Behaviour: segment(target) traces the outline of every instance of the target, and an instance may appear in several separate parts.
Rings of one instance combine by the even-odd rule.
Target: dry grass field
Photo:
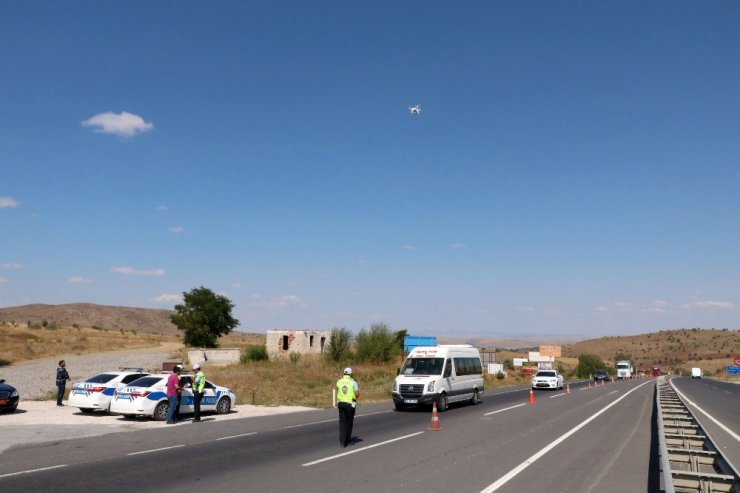
[[[327,407],[331,405],[332,389],[344,366],[351,365],[361,389],[362,401],[370,402],[390,399],[390,389],[401,359],[384,365],[372,364],[333,363],[320,358],[303,355],[296,361],[253,361],[225,367],[206,366],[207,378],[236,390],[239,404],[278,405],[299,405],[313,407]],[[725,366],[732,364],[732,357],[740,356],[740,331],[684,329],[664,331],[634,336],[606,337],[563,346],[563,357],[557,359],[556,364],[567,375],[574,371],[578,363],[578,355],[585,353],[597,354],[611,367],[615,356],[619,351],[632,355],[639,368],[647,369],[653,363],[660,364],[665,371],[686,372],[693,366],[701,367],[706,375],[723,375]],[[125,349],[166,347],[179,353],[185,362],[186,352],[178,335],[159,335],[136,330],[81,327],[57,327],[0,321],[0,366],[30,360],[67,354],[83,354]],[[252,346],[265,344],[266,334],[233,332],[219,340],[220,347],[237,347],[243,351]],[[503,380],[493,375],[486,375],[486,389],[528,384],[530,378],[511,370]],[[501,350],[495,354],[497,361],[527,356],[527,348],[519,350]]]

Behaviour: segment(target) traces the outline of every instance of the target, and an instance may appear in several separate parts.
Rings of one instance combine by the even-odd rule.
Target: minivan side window
[[[442,375],[446,378],[451,376],[452,370],[452,360],[448,358],[445,363],[444,375]]]

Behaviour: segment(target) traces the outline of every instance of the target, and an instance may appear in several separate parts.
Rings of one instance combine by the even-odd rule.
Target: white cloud
[[[684,305],[684,308],[691,309],[728,309],[734,307],[733,303],[724,301],[697,301]]]
[[[124,137],[131,137],[140,132],[145,132],[153,129],[153,124],[145,122],[142,117],[124,111],[119,114],[111,112],[100,113],[82,122],[83,126],[95,127],[95,132],[116,135]]]
[[[407,244],[405,246],[404,244],[402,248],[408,251],[412,251],[417,249],[417,247],[413,245]]]
[[[286,295],[268,300],[262,300],[250,305],[254,307],[272,308],[274,309],[285,308],[293,306],[304,308],[310,306],[304,300],[297,296],[293,295]],[[255,298],[253,294],[252,299],[260,299],[261,295]]]
[[[182,294],[163,294],[151,300],[152,301],[158,303],[179,303],[183,301]]]
[[[11,197],[7,196],[3,196],[5,197],[0,197],[0,209],[5,208],[14,208],[18,206],[19,202],[15,199]]]
[[[465,248],[466,245],[462,243],[454,243],[450,245],[450,248],[455,249],[461,249]]]
[[[14,269],[12,270],[18,269],[22,269],[26,266],[20,263],[3,263],[1,264],[0,265],[0,269]]]
[[[184,232],[184,227],[180,226],[172,226],[168,228],[171,233],[178,234]]]
[[[92,279],[86,278],[82,276],[75,276],[68,279],[68,282],[76,284],[83,284],[92,283]]]
[[[168,209],[168,207],[164,205],[159,205],[156,210],[160,212],[166,212]]]
[[[5,283],[8,281],[7,278],[1,277],[0,278],[0,284]]]
[[[232,287],[238,289],[242,288],[242,284],[240,283],[234,283],[233,285],[232,283]]]
[[[125,275],[153,276],[161,276],[165,274],[165,270],[161,268],[150,270],[137,270],[131,267],[125,266],[114,266],[109,269],[112,273],[113,272]]]

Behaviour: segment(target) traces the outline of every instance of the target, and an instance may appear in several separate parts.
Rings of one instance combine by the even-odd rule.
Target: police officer
[[[193,369],[196,373],[192,388],[194,396],[194,415],[193,422],[201,422],[201,401],[204,395],[205,379],[204,373],[201,369],[200,365],[197,362],[193,367]]]
[[[351,443],[354,416],[355,414],[356,402],[360,394],[356,381],[351,378],[352,369],[348,367],[343,370],[343,377],[338,380],[336,385],[337,389],[337,393],[339,420],[339,434],[340,446],[344,448]]]
[[[64,360],[60,360],[56,372],[57,398],[57,406],[63,406],[62,400],[65,392],[66,382],[70,380],[70,377],[66,369],[66,364]]]

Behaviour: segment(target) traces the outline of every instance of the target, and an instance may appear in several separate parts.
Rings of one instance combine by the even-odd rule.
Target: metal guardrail
[[[663,476],[663,492],[668,493],[740,493],[740,477],[716,446],[685,403],[683,403],[667,377],[661,375],[657,382],[656,402],[658,410],[658,424],[660,459]]]

